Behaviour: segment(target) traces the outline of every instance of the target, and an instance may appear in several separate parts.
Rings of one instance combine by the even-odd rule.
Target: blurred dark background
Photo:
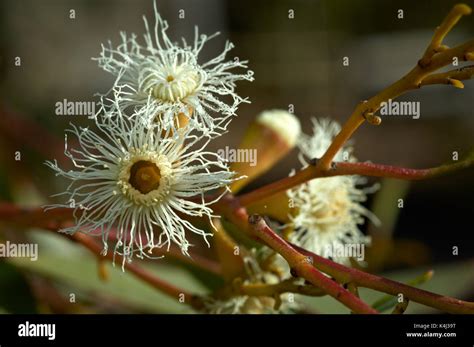
[[[177,40],[182,35],[192,40],[194,25],[207,35],[219,30],[223,34],[212,41],[204,51],[203,60],[221,51],[225,39],[232,41],[236,47],[229,56],[249,60],[249,66],[255,73],[254,83],[243,82],[238,85],[238,94],[249,97],[252,103],[242,105],[227,134],[211,145],[214,150],[226,145],[236,147],[248,124],[262,109],[287,108],[292,105],[306,132],[311,133],[310,117],[330,117],[342,123],[350,114],[357,103],[374,95],[413,67],[426,48],[434,29],[457,1],[438,0],[398,1],[363,0],[297,0],[285,1],[157,0],[160,14],[170,23],[170,35]],[[140,35],[144,32],[142,14],[153,22],[152,0],[121,1],[2,0],[0,7],[0,102],[10,117],[0,121],[1,170],[0,189],[3,199],[13,199],[7,186],[22,177],[33,177],[34,185],[47,196],[61,186],[42,163],[61,152],[62,148],[50,148],[62,143],[64,129],[70,121],[86,124],[88,120],[55,115],[55,102],[63,100],[94,100],[93,93],[107,91],[113,81],[113,77],[99,69],[91,57],[99,56],[100,44],[110,39],[117,44],[120,29]],[[452,161],[452,152],[457,151],[462,159],[473,147],[474,118],[473,111],[474,83],[467,81],[463,90],[445,86],[430,86],[403,96],[400,100],[421,101],[421,118],[415,121],[409,117],[385,117],[379,128],[364,124],[354,137],[355,155],[360,160],[418,168],[429,167]],[[395,238],[410,239],[423,243],[430,250],[429,263],[451,262],[474,257],[473,217],[474,213],[474,171],[470,169],[447,177],[407,185],[388,182],[389,190],[379,210],[396,208],[398,198],[404,198],[404,205],[393,224],[381,226],[382,233],[393,233]],[[453,46],[474,37],[474,17],[469,16],[462,19],[444,43]],[[286,176],[291,169],[300,167],[295,155],[291,155],[268,174],[252,184],[251,188],[272,180]],[[47,135],[38,130],[22,131],[22,121],[37,124],[51,133]],[[23,152],[22,168],[12,159],[11,150],[19,150]],[[452,246],[459,246],[459,256],[453,257]],[[21,57],[21,66],[14,66],[14,57]],[[349,66],[342,65],[344,55],[350,58]],[[69,19],[70,9],[75,9],[76,19]],[[180,9],[185,10],[185,19],[178,19]],[[403,10],[403,19],[398,18],[399,9]],[[292,10],[295,18],[288,18]],[[34,204],[30,199],[22,202]]]

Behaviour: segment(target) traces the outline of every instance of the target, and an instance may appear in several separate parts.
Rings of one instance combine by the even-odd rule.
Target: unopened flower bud
[[[254,122],[252,122],[246,132],[238,150],[252,151],[257,154],[254,161],[243,161],[233,162],[230,169],[247,178],[234,182],[231,186],[232,191],[236,193],[246,185],[269,170],[294,147],[301,132],[301,128],[299,120],[292,114],[284,110],[269,110],[259,114]]]

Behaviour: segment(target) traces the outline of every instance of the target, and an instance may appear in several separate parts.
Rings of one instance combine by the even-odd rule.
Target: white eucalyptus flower
[[[116,105],[102,117],[97,117],[95,121],[97,131],[72,125],[70,132],[78,138],[79,148],[69,149],[66,142],[65,155],[74,163],[74,170],[62,170],[55,161],[46,163],[55,173],[72,181],[66,191],[59,194],[67,197],[67,204],[50,207],[75,207],[76,225],[61,230],[67,233],[82,232],[102,235],[105,253],[108,248],[109,235],[115,235],[114,253],[122,254],[128,262],[135,253],[139,257],[150,257],[153,248],[169,248],[171,244],[177,245],[184,254],[188,254],[188,233],[194,233],[206,239],[211,234],[196,227],[186,220],[186,216],[213,218],[213,210],[208,206],[214,202],[204,200],[205,193],[225,186],[232,182],[234,175],[216,154],[205,151],[209,138],[189,134],[193,129],[189,126],[173,131],[165,131],[160,123],[150,127],[144,122],[137,121],[154,109],[151,102],[136,111],[135,117],[130,118],[120,114],[120,108]]]
[[[208,297],[205,301],[205,313],[218,314],[263,314],[294,313],[299,307],[297,303],[294,299],[294,294],[280,294],[281,304],[278,308],[275,308],[275,297],[241,295],[235,296],[225,300]],[[243,282],[243,284],[276,284],[290,276],[288,263],[280,256],[266,246],[259,250],[253,250],[244,260],[247,278]]]
[[[293,189],[286,191],[293,211],[290,216],[290,226],[295,230],[290,235],[290,241],[302,247],[319,255],[330,258],[340,263],[350,264],[349,258],[356,254],[348,254],[364,247],[370,243],[370,238],[362,233],[358,226],[364,223],[364,217],[368,217],[377,224],[377,218],[361,204],[366,198],[367,193],[373,192],[377,187],[363,188],[358,188],[359,185],[366,183],[365,179],[359,176],[335,176],[331,177],[313,179]],[[313,118],[313,136],[303,135],[298,146],[300,150],[300,160],[304,168],[310,164],[304,158],[320,158],[325,152],[331,143],[333,138],[340,130],[340,126],[335,122],[325,119],[319,120]],[[356,161],[351,154],[353,148],[346,146],[339,151],[335,157],[334,161]]]
[[[154,119],[158,114],[165,127],[173,127],[177,115],[183,116],[186,121],[194,122],[194,128],[204,131],[211,129],[224,130],[240,103],[249,101],[235,94],[236,81],[242,80],[253,81],[253,72],[249,70],[239,74],[231,71],[236,68],[247,68],[247,61],[240,61],[237,57],[226,61],[227,54],[233,47],[232,43],[226,42],[224,49],[219,55],[207,61],[200,61],[199,56],[205,44],[220,33],[209,36],[197,33],[199,28],[195,28],[194,44],[189,45],[183,37],[181,44],[172,42],[167,33],[168,23],[160,17],[155,2],[154,7],[156,21],[152,31],[144,17],[145,26],[144,43],[139,42],[135,34],[129,35],[121,31],[122,42],[115,48],[109,40],[108,46],[102,45],[102,51],[98,60],[99,66],[116,76],[115,86],[121,89],[120,102],[122,107],[143,107],[150,96],[152,97],[154,110],[151,114]]]

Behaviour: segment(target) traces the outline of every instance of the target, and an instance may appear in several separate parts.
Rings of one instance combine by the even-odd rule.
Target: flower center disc
[[[314,216],[321,231],[326,232],[330,231],[335,224],[341,224],[345,223],[350,216],[351,205],[350,202],[350,198],[348,195],[346,190],[342,188],[338,188],[331,192],[331,199],[324,204],[318,209],[315,211]]]
[[[146,194],[158,188],[160,184],[161,174],[160,170],[157,165],[151,162],[142,160],[133,164],[130,170],[130,175],[129,182],[131,186],[143,194]]]
[[[174,102],[185,98],[195,92],[199,85],[200,79],[200,75],[196,68],[187,64],[183,64],[175,66],[165,66],[157,71],[157,79],[152,81],[155,83],[152,86],[152,93],[154,97],[162,101]]]

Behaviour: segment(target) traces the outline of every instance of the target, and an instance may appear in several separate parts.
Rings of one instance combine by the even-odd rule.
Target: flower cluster
[[[214,314],[261,314],[292,313],[298,310],[299,306],[295,299],[294,295],[286,293],[279,296],[278,304],[275,297],[265,296],[237,295],[233,295],[228,298],[218,298],[210,297],[206,298],[204,312]],[[244,257],[245,271],[246,278],[242,280],[241,285],[271,285],[280,283],[281,281],[290,277],[290,271],[288,265],[284,259],[278,254],[266,247],[264,247],[258,250],[254,250]]]
[[[357,176],[336,176],[311,180],[286,192],[292,209],[290,227],[294,230],[289,237],[292,242],[319,255],[327,257],[344,264],[350,264],[350,257],[339,250],[347,246],[364,246],[370,244],[370,238],[364,235],[359,229],[358,225],[364,223],[364,216],[377,223],[377,218],[360,203],[366,200],[367,193],[373,192],[377,187],[358,188],[366,182],[364,178]],[[309,165],[308,159],[318,158],[323,155],[331,143],[333,138],[340,130],[340,125],[327,119],[318,120],[313,118],[313,134],[310,136],[303,134],[299,140],[300,159],[303,169]],[[355,161],[350,145],[339,150],[335,157],[335,161]]]
[[[72,181],[64,193],[57,194],[66,196],[66,203],[49,207],[74,207],[76,224],[61,230],[67,233],[83,232],[102,236],[105,254],[113,241],[113,253],[123,255],[123,261],[131,261],[133,255],[140,257],[153,257],[155,247],[169,249],[174,243],[186,256],[190,245],[189,234],[201,235],[206,242],[211,232],[197,227],[189,222],[190,218],[214,217],[211,206],[226,191],[225,187],[238,178],[217,155],[206,150],[208,143],[226,128],[229,118],[234,115],[239,103],[246,101],[235,93],[235,81],[252,79],[252,73],[234,74],[230,70],[237,67],[246,68],[245,61],[225,60],[227,52],[232,48],[232,44],[226,43],[224,51],[212,60],[202,63],[198,62],[198,56],[204,45],[211,37],[196,34],[194,45],[189,46],[184,39],[181,46],[171,42],[166,32],[168,25],[158,14],[155,3],[156,24],[151,32],[146,20],[145,46],[140,45],[135,35],[129,37],[122,32],[123,43],[116,47],[104,47],[98,62],[101,67],[116,76],[115,85],[100,100],[100,112],[94,117],[95,129],[73,126],[68,132],[76,136],[78,148],[69,148],[66,135],[65,155],[71,160],[74,169],[66,170],[59,167],[56,160],[46,163],[55,173]],[[204,198],[205,193],[218,191],[212,201]]]
[[[225,133],[240,104],[249,101],[236,93],[237,81],[253,81],[253,72],[248,70],[247,61],[227,57],[233,46],[229,41],[213,59],[203,59],[202,51],[208,42],[219,34],[202,35],[196,27],[193,42],[173,42],[168,35],[168,24],[159,14],[154,1],[155,24],[151,27],[146,18],[144,38],[121,32],[121,43],[102,45],[100,56],[95,59],[100,67],[114,77],[114,83],[104,94],[100,94],[99,112],[92,117],[93,128],[72,125],[66,132],[64,155],[72,162],[66,170],[56,160],[45,162],[57,175],[70,181],[68,187],[56,196],[65,197],[63,203],[51,205],[47,208],[69,208],[42,220],[36,210],[26,211],[6,206],[4,213],[8,221],[24,226],[21,220],[26,214],[34,216],[32,225],[51,227],[50,222],[61,222],[62,232],[71,234],[81,232],[101,237],[104,255],[111,250],[109,258],[120,259],[123,268],[135,258],[159,258],[175,248],[190,257],[192,243],[199,242],[213,248],[214,253],[209,257],[200,249],[193,252],[196,277],[204,283],[213,275],[221,279],[204,284],[213,291],[203,296],[175,286],[137,266],[129,266],[129,270],[139,278],[199,312],[219,314],[264,314],[305,312],[295,299],[295,295],[319,296],[330,295],[355,313],[377,313],[389,307],[379,302],[369,305],[358,296],[359,285],[387,293],[401,293],[407,298],[395,306],[393,313],[404,313],[409,299],[449,312],[473,312],[472,303],[419,291],[416,297],[407,285],[374,276],[369,280],[363,271],[339,265],[365,265],[365,249],[372,241],[360,228],[367,219],[377,225],[379,220],[365,205],[368,195],[378,190],[377,184],[368,188],[366,179],[356,175],[413,179],[433,177],[471,166],[472,157],[456,164],[420,170],[368,163],[357,163],[349,140],[354,131],[365,121],[379,125],[382,119],[376,114],[384,102],[418,86],[447,83],[459,88],[464,86],[461,81],[473,77],[474,69],[470,67],[439,73],[433,71],[450,64],[452,56],[464,61],[474,60],[470,42],[451,49],[442,44],[443,38],[461,17],[472,12],[468,5],[456,5],[437,30],[423,56],[407,75],[357,107],[342,129],[338,123],[325,119],[313,119],[313,134],[303,134],[299,118],[288,110],[274,109],[261,112],[248,126],[238,148],[225,148],[214,153],[208,149],[209,142]],[[296,146],[299,151],[301,171],[292,171],[287,177],[247,192],[246,188],[283,160]],[[76,240],[96,253],[102,248],[87,237]],[[430,272],[415,280],[420,283],[432,277]],[[184,263],[190,259],[172,253]],[[68,141],[68,134],[74,135],[74,142]],[[69,219],[73,210],[74,225]]]

